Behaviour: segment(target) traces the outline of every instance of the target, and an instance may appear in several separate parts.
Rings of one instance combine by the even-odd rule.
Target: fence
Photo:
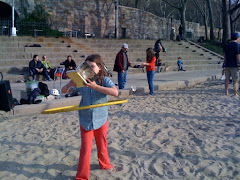
[[[59,36],[66,36],[67,34],[66,32],[62,32],[55,30],[51,29],[50,25],[46,23],[38,22],[32,22],[16,21],[15,24],[15,26],[17,30],[17,35],[20,36]],[[0,35],[9,35],[11,34],[12,22],[11,20],[4,20],[0,19]]]

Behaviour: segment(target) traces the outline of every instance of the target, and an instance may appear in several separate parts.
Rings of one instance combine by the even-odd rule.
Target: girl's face
[[[86,61],[88,64],[93,70],[97,75],[101,69],[100,70],[99,66],[96,66],[98,65],[94,62]]]

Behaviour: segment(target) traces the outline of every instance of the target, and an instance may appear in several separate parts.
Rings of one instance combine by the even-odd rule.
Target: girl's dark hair
[[[86,58],[85,63],[86,61],[95,62],[96,64],[100,69],[99,73],[98,74],[98,82],[101,86],[102,84],[102,80],[104,76],[107,76],[107,72],[106,72],[104,64],[100,55],[98,54],[94,54],[90,55]]]
[[[154,48],[148,48],[146,51],[147,56],[146,57],[147,60],[149,61],[153,60],[152,59],[155,55],[153,49]]]

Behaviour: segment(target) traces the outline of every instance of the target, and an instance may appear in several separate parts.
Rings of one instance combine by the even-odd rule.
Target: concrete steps
[[[31,37],[8,37],[2,36],[0,39],[0,71],[4,73],[4,77],[13,82],[17,80],[22,80],[28,76],[28,64],[34,54],[38,54],[40,58],[45,54],[53,67],[59,67],[61,62],[65,60],[68,55],[71,55],[77,64],[79,64],[84,61],[87,56],[94,53],[100,54],[109,70],[112,70],[116,55],[120,51],[122,43],[129,43],[128,55],[129,59],[133,65],[145,62],[146,56],[146,49],[153,46],[155,42],[154,40],[144,40],[124,39],[120,40],[110,39],[95,39],[65,38],[51,38],[39,37],[35,38]],[[197,44],[181,41],[182,42],[164,41],[162,42],[167,51],[166,53],[161,52],[160,57],[164,63],[169,65],[169,71],[177,71],[177,58],[181,56],[184,64],[184,69],[189,70],[217,69],[221,69],[221,63],[224,59],[220,56],[196,45]],[[129,68],[128,74],[142,73],[142,69]],[[24,47],[27,45],[32,45],[40,43],[41,47]]]

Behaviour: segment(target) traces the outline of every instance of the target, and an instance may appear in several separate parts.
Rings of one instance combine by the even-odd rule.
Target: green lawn
[[[224,55],[223,50],[223,49],[220,44],[214,44],[208,43],[204,42],[206,43],[201,43],[200,45],[212,51],[221,55]]]

